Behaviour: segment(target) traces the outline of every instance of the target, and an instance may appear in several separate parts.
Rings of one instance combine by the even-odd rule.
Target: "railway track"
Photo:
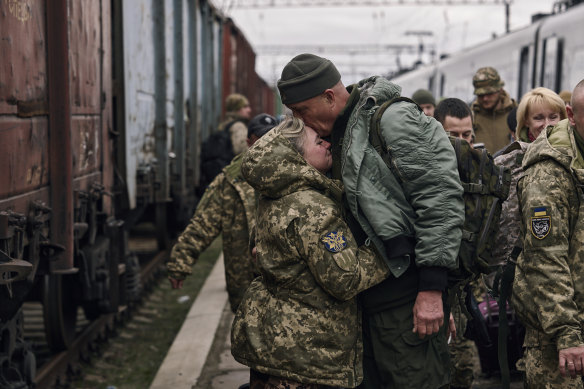
[[[81,362],[88,362],[92,351],[108,340],[115,331],[129,320],[137,303],[134,302],[120,307],[116,313],[105,314],[92,321],[86,319],[82,308],[78,308],[75,337],[68,350],[55,354],[51,353],[46,341],[44,331],[42,305],[38,303],[25,303],[23,308],[24,314],[24,332],[26,340],[32,342],[37,361],[39,367],[34,378],[33,386],[40,389],[66,387],[70,381],[81,374]],[[139,255],[141,259],[140,278],[142,286],[147,291],[157,277],[168,254],[167,250],[149,254],[144,252]],[[140,296],[144,298],[144,292]]]

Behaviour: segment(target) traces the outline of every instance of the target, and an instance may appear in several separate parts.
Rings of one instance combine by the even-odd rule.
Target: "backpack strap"
[[[372,117],[370,126],[369,139],[370,143],[381,157],[392,173],[401,185],[402,181],[394,162],[389,148],[387,146],[381,134],[381,124],[380,124],[382,116],[388,107],[397,102],[406,102],[414,104],[420,112],[424,111],[412,100],[406,97],[400,96],[385,102],[377,109]]]
[[[522,250],[522,238],[519,236],[505,264],[497,272],[494,279],[492,293],[497,300],[499,313],[498,340],[498,359],[501,376],[502,389],[510,389],[510,373],[508,363],[507,344],[507,340],[509,333],[509,326],[507,314],[507,303],[511,295],[512,289],[512,285],[515,273],[516,261]]]
[[[222,131],[224,131],[228,132],[231,127],[237,122],[241,121],[242,120],[235,119],[229,122],[223,127]]]

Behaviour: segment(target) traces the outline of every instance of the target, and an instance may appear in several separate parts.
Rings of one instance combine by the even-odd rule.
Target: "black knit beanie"
[[[341,78],[340,74],[334,65],[330,60],[311,54],[300,54],[292,59],[283,69],[281,77],[277,84],[283,104],[287,105],[307,100],[320,94],[335,85]]]
[[[435,100],[432,94],[429,90],[422,89],[418,89],[412,96],[412,100],[415,102],[419,105],[424,104],[431,104],[434,106],[436,106]]]
[[[257,137],[261,137],[267,133],[270,130],[277,125],[277,119],[269,114],[262,113],[252,118],[248,124],[248,139],[252,135],[256,135]]]

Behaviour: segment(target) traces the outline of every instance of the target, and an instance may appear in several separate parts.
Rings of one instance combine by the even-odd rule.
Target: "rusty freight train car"
[[[74,1],[12,0],[0,2],[0,382],[8,387],[34,386],[35,356],[22,332],[23,304],[29,300],[42,302],[46,340],[53,352],[66,349],[72,344],[78,309],[82,308],[88,320],[115,310],[137,296],[126,286],[135,274],[135,257],[128,251],[127,238],[132,226],[147,217],[155,222],[159,248],[169,247],[169,232],[185,223],[194,208],[201,140],[217,127],[226,94],[238,92],[249,96],[255,112],[275,113],[274,92],[254,71],[255,53],[238,28],[206,0]]]

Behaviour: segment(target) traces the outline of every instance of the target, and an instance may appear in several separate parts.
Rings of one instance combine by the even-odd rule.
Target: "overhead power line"
[[[254,47],[258,54],[265,55],[280,55],[306,52],[315,53],[340,54],[350,55],[363,54],[390,54],[395,53],[414,54],[418,53],[419,45],[403,44],[361,44],[357,45],[345,44],[315,44],[313,45],[258,45]]]
[[[233,4],[233,8],[268,8],[319,7],[350,7],[357,6],[361,7],[374,6],[414,6],[437,5],[455,6],[470,5],[509,5],[513,3],[513,0],[238,0]]]
[[[318,7],[322,8],[337,7],[363,7],[402,6],[475,6],[486,5],[490,6],[497,5],[503,5],[505,8],[505,31],[510,32],[510,7],[514,0],[238,0],[233,4],[233,8],[245,9],[246,8],[295,8]],[[580,0],[564,0],[567,1],[582,1]]]

